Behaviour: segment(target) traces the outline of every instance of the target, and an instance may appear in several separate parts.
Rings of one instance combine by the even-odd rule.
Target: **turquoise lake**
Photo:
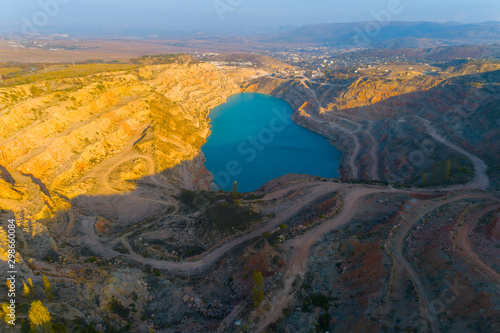
[[[222,190],[231,191],[234,180],[238,182],[238,192],[245,192],[255,191],[265,183],[273,179],[290,173],[305,174],[330,178],[338,177],[337,169],[340,163],[341,155],[339,151],[329,143],[327,139],[321,135],[295,124],[291,119],[293,109],[288,103],[282,100],[268,95],[255,93],[242,93],[230,97],[227,102],[211,110],[209,117],[211,124],[211,134],[202,148],[206,160],[205,166],[214,176],[214,181]]]

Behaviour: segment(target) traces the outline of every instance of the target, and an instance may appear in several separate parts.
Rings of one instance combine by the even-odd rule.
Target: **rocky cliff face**
[[[0,164],[14,175],[24,173],[37,179],[50,191],[59,193],[69,198],[85,194],[106,194],[114,192],[109,185],[109,174],[122,165],[137,159],[132,172],[125,175],[123,180],[131,180],[162,172],[178,165],[183,161],[193,160],[199,155],[201,146],[210,132],[206,116],[211,108],[224,102],[227,97],[239,91],[239,87],[231,80],[221,74],[214,66],[204,63],[140,66],[127,72],[102,73],[76,79],[59,79],[0,89],[0,124],[2,139],[0,143]],[[193,186],[204,186],[200,183]]]
[[[14,217],[19,228],[18,240],[25,245],[19,258],[21,266],[25,267],[24,279],[34,275],[23,260],[26,255],[31,258],[57,258],[58,248],[53,238],[60,240],[80,235],[87,216],[98,217],[107,223],[108,233],[116,224],[135,222],[163,212],[171,212],[170,202],[164,199],[165,193],[174,194],[178,187],[206,189],[212,181],[211,174],[204,168],[200,148],[211,131],[207,117],[209,110],[225,101],[228,96],[240,92],[240,87],[210,64],[193,62],[190,58],[182,58],[177,63],[146,65],[139,64],[127,71],[104,71],[91,75],[84,75],[68,78],[58,78],[47,72],[47,80],[34,83],[0,88],[0,214],[2,218],[0,230],[0,259],[6,259],[6,220]],[[51,229],[48,220],[65,222],[66,227]]]

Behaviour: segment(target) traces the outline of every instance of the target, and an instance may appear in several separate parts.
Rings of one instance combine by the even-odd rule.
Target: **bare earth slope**
[[[0,143],[0,164],[12,172],[29,174],[38,179],[51,191],[57,191],[69,198],[88,193],[110,193],[99,175],[118,167],[133,155],[144,164],[130,179],[137,179],[150,173],[158,173],[198,156],[200,147],[210,132],[206,116],[211,108],[225,101],[226,97],[238,92],[239,88],[230,80],[220,74],[213,65],[202,63],[184,64],[141,66],[127,72],[101,73],[88,77],[47,81],[1,89],[0,94],[1,104],[0,125],[2,136]]]
[[[130,64],[74,67],[49,66],[46,73],[34,73],[36,80],[23,77],[0,88],[0,262],[6,262],[8,254],[7,219],[17,219],[17,278],[18,332],[29,326],[29,304],[40,299],[51,313],[53,329],[58,332],[396,332],[496,332],[499,326],[499,237],[498,155],[498,122],[499,70],[492,64],[449,69],[433,75],[411,71],[395,71],[385,75],[364,75],[349,83],[320,82],[301,77],[289,81],[265,75],[269,68],[204,64],[187,56],[139,57]],[[267,183],[253,193],[228,193],[210,191],[211,176],[204,166],[200,148],[209,134],[208,111],[241,90],[241,82],[244,89],[269,93],[291,102],[295,122],[325,135],[342,151],[341,180],[301,175],[286,175]],[[0,332],[9,329],[2,319]],[[8,291],[3,283],[2,296]]]
[[[500,71],[497,64],[468,64],[458,68],[449,68],[438,75],[409,70],[405,71],[398,70],[384,74],[363,75],[350,83],[344,85],[317,82],[306,78],[291,80],[278,80],[265,77],[247,83],[246,90],[267,92],[288,101],[295,109],[295,120],[300,124],[331,138],[333,143],[344,153],[340,173],[343,177],[385,181],[423,186],[447,185],[466,182],[473,177],[474,164],[483,163],[487,166],[490,183],[478,187],[497,189],[500,183],[498,154],[491,153],[499,150],[498,117]],[[452,146],[460,147],[472,155],[466,156]]]

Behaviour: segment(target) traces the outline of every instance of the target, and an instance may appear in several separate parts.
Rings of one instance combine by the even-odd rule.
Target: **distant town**
[[[86,50],[90,48],[83,46],[70,45],[58,44],[54,44],[38,40],[12,40],[9,42],[9,46],[14,48],[29,49],[48,50],[52,51],[67,50]]]

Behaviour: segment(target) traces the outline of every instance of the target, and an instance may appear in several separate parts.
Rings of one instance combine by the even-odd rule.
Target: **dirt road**
[[[484,274],[493,281],[497,284],[497,288],[498,288],[500,292],[500,274],[494,269],[481,260],[479,256],[473,250],[470,242],[469,235],[474,229],[477,224],[483,216],[492,211],[500,208],[500,204],[493,206],[489,206],[475,213],[471,216],[467,216],[467,222],[460,227],[455,241],[457,245],[462,251],[463,255],[473,264]]]
[[[467,184],[450,187],[450,190],[473,189],[475,188],[485,190],[489,187],[490,182],[488,177],[486,173],[487,167],[484,161],[472,154],[452,143],[438,134],[435,128],[431,125],[429,121],[417,116],[416,116],[425,126],[428,132],[435,140],[440,142],[444,144],[454,150],[468,157],[472,162],[474,166],[475,172],[474,178]]]
[[[351,220],[358,209],[358,204],[360,199],[365,196],[376,193],[402,193],[405,191],[397,190],[383,190],[375,187],[371,188],[367,187],[354,187],[347,190],[343,198],[344,206],[341,212],[333,218],[326,221],[320,225],[308,231],[301,237],[289,241],[283,245],[294,250],[287,264],[288,268],[285,278],[285,288],[280,291],[273,299],[271,309],[262,320],[253,332],[261,332],[270,324],[277,320],[282,314],[284,309],[294,296],[293,283],[296,279],[301,277],[305,273],[307,266],[307,260],[311,247],[326,233],[348,223]]]

